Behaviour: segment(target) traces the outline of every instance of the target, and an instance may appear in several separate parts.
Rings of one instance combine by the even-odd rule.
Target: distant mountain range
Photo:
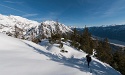
[[[90,27],[89,29],[90,31],[93,35],[101,37],[106,38],[106,37],[110,39],[116,39],[114,40],[124,41],[125,43],[125,25],[116,25],[114,26],[99,27]]]
[[[102,38],[106,38],[106,37],[113,40],[117,40],[120,41],[125,42],[125,25],[116,25],[114,26],[100,27],[93,27],[89,28],[89,29],[93,36],[94,35]]]
[[[103,38],[108,38],[113,40],[117,40],[120,41],[125,42],[125,25],[110,25],[112,26],[107,26],[93,27],[88,27],[89,29],[89,31],[92,35]],[[81,32],[85,29],[83,28],[77,28],[78,31]]]
[[[66,34],[72,32],[72,27],[69,27],[65,25],[55,21],[45,21],[40,23],[36,21],[29,20],[25,18],[18,16],[11,15],[9,16],[4,15],[0,14],[0,32],[3,33],[7,34],[7,35],[15,37],[17,34],[17,38],[24,38],[28,40],[30,40],[34,37],[42,36],[46,37],[50,37],[51,35],[51,33],[55,33]],[[107,26],[93,27],[89,27],[89,31],[90,31],[92,35],[103,38],[107,38],[106,37],[113,40],[117,40],[120,41],[125,42],[125,25],[109,25],[111,26]],[[81,32],[85,29],[83,28],[77,28],[78,31]]]

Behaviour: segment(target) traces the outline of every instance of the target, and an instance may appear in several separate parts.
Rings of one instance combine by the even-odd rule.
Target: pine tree
[[[99,41],[99,44],[96,50],[97,54],[98,55],[96,55],[98,59],[109,64],[111,64],[113,59],[112,52],[110,46],[110,45],[107,38],[102,41]]]
[[[76,41],[77,39],[77,34],[78,36],[77,31],[75,27],[73,30],[72,36],[71,34],[71,39],[72,41]]]
[[[15,33],[14,34],[15,38],[18,38],[18,34],[19,35],[17,30],[17,26],[16,25],[14,26],[15,32],[14,30]]]
[[[119,71],[124,75],[125,75],[125,52],[124,52],[121,50],[117,50],[113,55],[113,59],[112,66]]]
[[[105,38],[103,43],[103,47],[106,53],[107,60],[105,61],[110,64],[111,64],[112,60],[112,51],[109,43],[108,38]]]
[[[14,28],[14,37],[17,38],[24,39],[23,33],[23,29],[21,29],[15,25]]]
[[[69,40],[72,40],[71,45],[75,47],[75,48],[79,48],[80,35],[79,35],[77,30],[76,29],[75,27],[73,30],[73,33],[71,35],[71,39]]]
[[[58,34],[51,33],[51,37],[49,41],[52,43],[59,43],[60,45],[61,41],[61,35],[57,33]]]
[[[80,49],[81,49],[90,54],[92,54],[92,51],[94,46],[93,43],[94,45],[92,38],[91,39],[91,34],[89,32],[88,28],[86,26],[85,28],[82,35],[81,34],[80,42],[79,42],[81,46],[80,45]]]

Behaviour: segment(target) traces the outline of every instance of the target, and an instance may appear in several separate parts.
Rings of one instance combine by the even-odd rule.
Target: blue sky
[[[120,24],[125,24],[125,0],[0,0],[0,14],[7,15],[16,15],[20,16],[33,20],[39,21],[39,22],[47,20],[57,20],[58,18],[58,21],[65,24],[66,25],[71,26],[75,26],[84,27],[85,25],[90,26],[99,26],[103,25]]]

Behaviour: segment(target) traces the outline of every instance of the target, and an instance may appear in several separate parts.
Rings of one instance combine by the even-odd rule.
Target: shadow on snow
[[[87,63],[85,58],[79,59],[73,57],[69,58],[67,58],[63,56],[55,55],[51,53],[42,51],[43,50],[38,49],[27,43],[24,43],[27,45],[32,48],[37,52],[40,54],[42,54],[50,58],[50,60],[51,60],[62,63],[62,65],[64,65],[75,68],[80,69],[78,70],[83,71],[87,73],[88,71],[89,73],[91,68],[93,75],[109,75],[113,74],[114,75],[120,75],[115,73],[117,72],[113,71],[115,70],[110,67],[105,66],[98,62],[94,60],[92,60],[92,62],[90,64],[90,69],[88,68]],[[109,71],[111,73],[109,74],[108,73]]]

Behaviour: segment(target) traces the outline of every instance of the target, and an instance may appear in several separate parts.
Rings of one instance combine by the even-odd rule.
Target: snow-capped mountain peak
[[[32,28],[36,28],[41,24],[36,21],[29,20],[25,18],[18,16],[10,15],[8,16],[0,14],[0,32],[3,33],[4,33],[10,36],[16,36],[18,38],[23,38],[24,37],[25,38],[24,34],[25,35],[28,33],[26,32],[32,29]],[[31,31],[30,32],[31,34]],[[27,39],[27,36],[26,37]]]
[[[33,26],[36,26],[40,24],[36,21],[30,20],[29,20],[25,18],[19,16],[9,15],[11,16],[1,15],[0,13],[0,24],[12,26],[16,25],[15,24],[21,27],[22,26],[23,28],[24,24],[26,26],[31,26],[29,27]]]
[[[30,40],[31,40],[31,37],[36,37],[40,35],[44,35],[46,37],[50,37],[51,35],[51,33],[55,33],[66,34],[72,32],[72,30],[68,27],[65,25],[55,21],[51,21],[47,20],[49,21],[45,21],[41,23],[40,23],[36,21],[29,20],[25,18],[18,16],[11,15],[9,16],[4,15],[0,14],[0,32],[3,33],[4,33],[11,36],[15,36],[17,34],[15,33],[17,29],[17,33],[21,33],[18,35],[21,35],[21,37],[16,37],[18,38],[22,38],[23,35],[23,38]]]
[[[57,23],[56,21],[50,20],[46,20],[48,21],[44,21],[43,24],[48,25],[53,25]]]
[[[50,37],[51,35],[51,33],[57,33],[64,34],[72,32],[72,30],[68,27],[65,25],[55,21],[51,21],[47,20],[49,21],[45,21],[41,23],[42,32],[45,36]]]

